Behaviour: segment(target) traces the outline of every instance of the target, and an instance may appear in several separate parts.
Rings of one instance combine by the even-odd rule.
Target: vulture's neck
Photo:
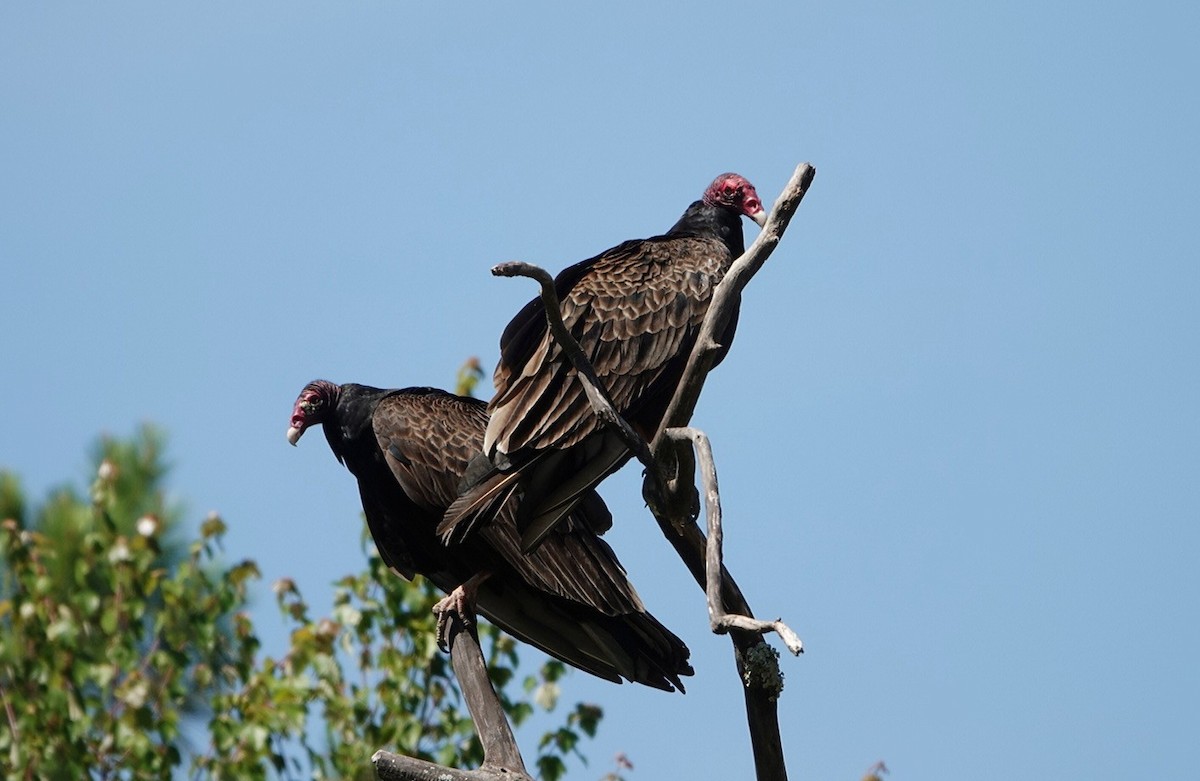
[[[341,387],[334,407],[335,413],[324,424],[326,436],[331,448],[341,462],[362,450],[370,453],[376,446],[372,425],[372,417],[379,400],[384,392],[378,389],[354,384],[346,384]]]
[[[734,257],[741,255],[744,250],[744,243],[741,216],[732,210],[724,207],[708,205],[701,201],[693,202],[666,235],[671,236],[689,236],[719,239],[725,243]]]

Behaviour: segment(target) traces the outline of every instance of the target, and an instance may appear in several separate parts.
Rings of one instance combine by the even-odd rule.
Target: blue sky
[[[85,476],[87,447],[102,431],[125,436],[144,420],[168,429],[173,486],[196,520],[215,508],[229,521],[228,554],[260,561],[263,630],[272,629],[271,580],[294,576],[314,606],[328,603],[331,580],[361,565],[356,489],[318,438],[293,451],[283,440],[292,400],[313,377],[390,386],[448,384],[469,354],[493,368],[499,332],[534,286],[487,275],[493,263],[519,258],[556,270],[623,240],[663,231],[720,171],[746,174],[769,205],[800,161],[815,164],[818,178],[779,248],[747,291],[735,349],[710,380],[694,421],[713,438],[725,504],[727,562],[760,615],[782,615],[806,640],[806,655],[782,660],[788,686],[779,709],[792,777],[852,779],[883,758],[895,779],[1184,777],[1194,775],[1200,603],[1200,315],[1195,232],[1200,11],[1184,3],[694,3],[672,9],[622,2],[586,5],[225,3],[4,4],[0,14],[0,377],[7,405],[0,465],[20,472],[32,494]],[[603,486],[617,521],[610,538],[652,610],[690,643],[697,674],[684,698],[570,676],[566,696],[600,702],[608,713],[579,778],[600,777],[618,750],[636,763],[632,778],[749,777],[751,761],[728,640],[708,634],[703,599],[641,506],[634,468]]]

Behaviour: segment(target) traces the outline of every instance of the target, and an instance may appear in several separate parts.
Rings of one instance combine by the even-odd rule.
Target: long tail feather
[[[519,486],[520,474],[516,472],[506,474],[496,472],[474,488],[461,495],[448,507],[436,531],[446,545],[461,542],[483,523],[495,516],[511,498]]]
[[[574,511],[583,499],[608,476],[621,467],[630,456],[629,452],[617,438],[613,437],[596,457],[590,460],[581,468],[560,481],[555,479],[554,487],[535,500],[530,497],[537,489],[531,486],[528,490],[518,518],[518,525],[522,533],[521,546],[527,552],[537,547],[550,531],[556,527],[564,518]]]

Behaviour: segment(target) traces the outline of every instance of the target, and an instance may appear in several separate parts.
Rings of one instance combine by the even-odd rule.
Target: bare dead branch
[[[775,651],[763,641],[763,632],[776,631],[794,655],[803,650],[799,638],[781,621],[757,621],[739,588],[721,561],[719,497],[710,451],[706,453],[712,479],[704,484],[711,495],[705,505],[709,508],[710,534],[717,533],[714,546],[692,521],[695,463],[690,434],[681,441],[666,431],[687,428],[709,371],[720,348],[715,335],[723,332],[739,303],[742,290],[774,250],[815,176],[815,168],[804,162],[797,169],[776,202],[765,226],[747,251],[735,261],[716,289],[684,373],[650,447],[616,412],[585,356],[562,322],[559,300],[551,276],[541,268],[523,263],[501,264],[492,270],[496,276],[528,276],[540,282],[545,310],[552,334],[572,364],[599,419],[613,427],[647,469],[644,496],[663,533],[706,594],[714,632],[729,632],[735,648],[735,660],[742,682],[758,781],[787,781],[778,721],[777,701],[782,685]],[[717,523],[712,522],[715,507]]]
[[[749,616],[726,612],[722,595],[723,533],[719,486],[710,441],[704,432],[695,427],[666,429],[662,435],[672,440],[691,442],[698,458],[704,495],[708,533],[706,550],[705,585],[711,628],[714,633],[725,634],[734,629],[754,633],[776,632],[792,654],[797,655],[803,652],[803,645],[798,636],[780,619],[773,621],[760,621]]]
[[[514,773],[499,769],[482,767],[476,770],[462,770],[446,767],[425,761],[380,750],[373,755],[371,760],[374,765],[377,778],[381,781],[535,781],[525,773]]]
[[[739,303],[742,290],[770,256],[816,175],[814,167],[806,163],[799,165],[776,202],[764,228],[748,250],[734,262],[714,293],[696,345],[650,449],[656,458],[675,458],[676,468],[663,504],[670,512],[653,512],[661,530],[703,589],[708,593],[707,541],[696,525],[684,525],[681,512],[687,505],[681,493],[692,485],[690,465],[677,454],[679,446],[664,435],[666,429],[688,427],[701,391],[718,349],[716,335],[723,332]],[[775,665],[775,678],[759,669],[774,652],[763,641],[761,631],[730,627],[730,635],[735,648],[735,661],[742,680],[757,781],[786,781],[787,775],[779,729],[777,702],[780,690],[771,684],[782,680]],[[753,619],[753,612],[727,570],[721,565],[721,596],[726,610]],[[653,495],[654,486],[647,485],[643,494]],[[789,646],[791,638],[781,632]]]
[[[473,620],[465,623],[459,611],[445,611],[449,621],[448,641],[453,668],[484,751],[484,762],[477,770],[464,770],[449,768],[406,756],[378,751],[371,757],[380,781],[529,781],[534,781],[526,770],[506,715],[490,681]]]
[[[793,655],[798,655],[804,652],[803,643],[797,634],[780,619],[769,621],[763,621],[735,614],[725,614],[713,620],[713,629],[715,633],[725,634],[732,630],[758,633],[775,632]]]

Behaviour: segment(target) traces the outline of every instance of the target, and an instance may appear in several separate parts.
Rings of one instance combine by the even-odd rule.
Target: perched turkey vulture
[[[555,281],[564,322],[591,362],[619,413],[647,439],[654,435],[679,382],[715,288],[744,248],[741,218],[744,214],[762,226],[767,218],[754,187],[741,175],[729,173],[717,177],[665,235],[628,241],[561,271]],[[504,506],[516,504],[523,549],[532,550],[596,485],[626,462],[631,455],[618,436],[598,421],[571,365],[550,334],[541,300],[533,299],[510,321],[501,338],[501,356],[494,374],[496,393],[487,407],[491,415],[483,445],[483,465],[474,465],[472,482],[450,508],[438,530],[449,540],[465,539]],[[736,312],[720,341],[719,363],[733,340]]]
[[[431,388],[385,390],[354,384],[337,385],[320,379],[305,386],[294,405],[287,439],[295,445],[307,428],[319,422],[336,457],[356,476],[370,532],[386,565],[408,580],[420,573],[448,594],[485,571],[489,576],[477,585],[476,608],[497,626],[569,664],[615,683],[625,679],[668,691],[683,688],[679,677],[692,674],[685,644],[647,612],[611,548],[591,530],[612,524],[606,506],[594,492],[578,505],[576,512],[532,554],[522,554],[515,522],[507,511],[463,543],[445,546],[435,529],[456,494],[470,458],[480,450],[487,419],[485,403]]]

